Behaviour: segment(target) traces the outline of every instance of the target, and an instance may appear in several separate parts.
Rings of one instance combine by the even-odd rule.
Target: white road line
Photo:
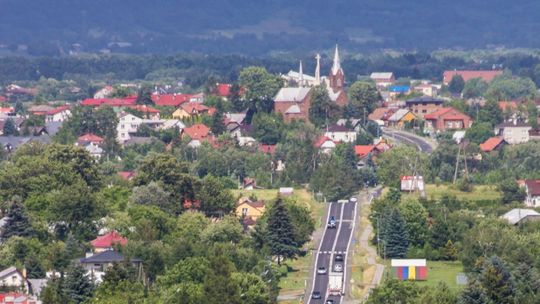
[[[308,303],[311,302],[311,296],[313,293],[315,286],[315,282],[317,278],[316,272],[318,267],[318,260],[324,240],[327,230],[328,230],[326,226],[329,221],[331,211],[332,203],[329,203],[328,206],[327,222],[323,223],[324,230],[322,238],[321,237],[319,245],[318,250],[317,250],[319,254],[317,254],[313,271],[313,277],[311,293],[307,295],[309,298]]]
[[[347,275],[347,271],[346,262],[350,255],[348,254],[353,235],[355,231],[355,227],[357,211],[357,203],[355,203],[354,210],[353,215],[354,213],[353,220],[353,224],[346,250],[347,256],[346,254],[345,264],[343,268],[344,272],[343,278],[344,282],[343,283],[342,294],[345,295],[346,293],[346,288],[347,284],[346,283]]]

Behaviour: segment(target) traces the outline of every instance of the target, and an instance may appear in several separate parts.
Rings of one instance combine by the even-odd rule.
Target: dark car
[[[336,254],[335,257],[335,261],[339,261],[340,262],[344,260],[344,256],[341,254]]]
[[[314,291],[312,294],[312,299],[321,299],[321,293],[318,291]]]

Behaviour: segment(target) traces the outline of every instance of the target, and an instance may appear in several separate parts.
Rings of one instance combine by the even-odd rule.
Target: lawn
[[[427,184],[425,188],[426,196],[428,198],[437,199],[441,197],[445,194],[455,195],[460,200],[476,201],[485,200],[497,200],[501,197],[500,193],[495,186],[478,185],[474,186],[472,192],[462,192],[457,189],[452,185],[443,185]],[[403,198],[411,197],[416,198],[420,196],[420,193],[403,193]]]
[[[303,295],[305,287],[306,281],[311,275],[311,265],[313,261],[312,251],[316,249],[314,242],[309,242],[305,247],[307,254],[294,260],[286,260],[283,264],[288,266],[289,270],[287,276],[281,278],[279,285],[280,289],[280,295],[299,296]],[[304,189],[295,189],[293,195],[288,198],[294,199],[297,203],[305,205],[311,212],[316,224],[316,228],[321,227],[323,220],[322,218],[325,212],[326,204],[315,201],[311,193]],[[263,190],[233,190],[233,194],[237,197],[242,196],[249,196],[253,195],[260,199],[267,201],[272,201],[277,197],[278,189],[265,189]],[[283,303],[298,303],[298,301],[291,300]]]

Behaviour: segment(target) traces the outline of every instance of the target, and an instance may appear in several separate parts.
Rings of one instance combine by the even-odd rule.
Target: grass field
[[[443,185],[427,184],[425,188],[426,196],[429,200],[430,198],[437,199],[441,197],[445,194],[455,195],[460,200],[476,201],[483,200],[496,200],[500,199],[500,193],[495,186],[489,186],[483,185],[475,186],[471,192],[462,192],[455,188],[451,185]],[[417,198],[421,195],[418,193],[403,193],[403,198],[405,199],[409,197]]]
[[[456,280],[456,276],[463,271],[463,267],[460,261],[427,261],[428,270],[427,271],[427,281],[416,281],[414,282],[420,286],[436,287],[440,282],[444,282],[450,289],[455,290],[459,290],[465,287],[457,284]],[[385,269],[385,277],[391,277],[391,272],[390,261],[388,260],[384,263],[388,266]]]
[[[314,258],[312,253],[316,244],[310,241],[303,249],[307,249],[307,254],[295,260],[286,260],[283,264],[288,266],[289,270],[287,276],[281,278],[280,283],[280,295],[300,296],[304,293],[306,281],[311,276],[311,264]],[[315,201],[311,193],[304,189],[295,189],[293,194],[290,198],[295,200],[296,202],[305,206],[309,209],[314,220],[316,228],[322,225],[324,212],[327,206],[326,204]],[[263,190],[233,190],[233,194],[237,197],[255,195],[259,200],[272,201],[277,197],[278,189],[265,189]],[[296,299],[289,301],[284,301],[279,303],[300,303]]]

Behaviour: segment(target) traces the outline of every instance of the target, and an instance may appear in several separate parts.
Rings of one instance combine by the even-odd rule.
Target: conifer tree
[[[406,256],[409,244],[408,235],[405,222],[398,209],[393,207],[384,221],[384,242],[385,246],[386,256],[390,258],[403,258]]]
[[[73,264],[68,270],[66,277],[65,282],[63,289],[64,294],[70,299],[72,303],[82,303],[91,297],[93,293],[94,287],[92,283],[85,273],[85,269],[79,264]]]
[[[505,263],[497,256],[493,256],[485,262],[480,277],[480,281],[485,291],[487,297],[495,303],[505,304],[506,303],[514,303],[514,299],[516,292],[515,283]]]
[[[33,230],[31,226],[26,212],[22,203],[15,201],[11,206],[7,215],[7,222],[3,230],[1,235],[2,239],[8,239],[13,236],[18,236],[25,237],[33,235]]]
[[[278,257],[278,264],[281,265],[282,259],[293,258],[300,252],[294,239],[294,228],[286,207],[281,198],[278,198],[275,203],[269,211],[267,231],[267,241],[271,254]]]
[[[8,118],[5,122],[3,129],[3,135],[7,136],[12,135],[16,135],[17,131],[15,124],[12,118]]]
[[[476,281],[471,281],[467,287],[463,290],[458,299],[458,304],[487,304],[491,303],[487,297],[481,285]]]

